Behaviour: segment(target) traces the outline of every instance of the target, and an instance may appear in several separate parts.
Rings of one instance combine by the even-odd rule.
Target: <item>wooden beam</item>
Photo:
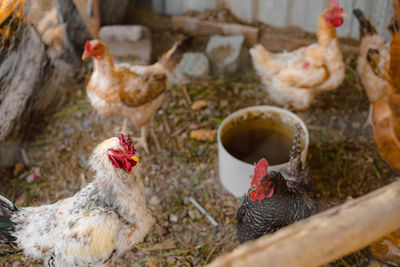
[[[208,266],[212,267],[227,266],[231,267],[268,266],[319,266],[356,251],[385,235],[390,233],[400,228],[400,181],[398,181],[379,189],[359,198],[350,201],[309,218],[303,221],[284,228],[272,235],[266,236],[254,241],[246,243],[227,255],[220,257]]]
[[[253,45],[257,43],[258,39],[259,29],[255,27],[251,26],[244,25],[232,23],[227,23],[208,21],[204,21],[197,18],[186,16],[172,16],[172,26],[173,30],[177,31],[181,31],[195,36],[198,35],[212,35],[216,34],[231,35],[241,34],[244,35],[246,41],[249,45]]]

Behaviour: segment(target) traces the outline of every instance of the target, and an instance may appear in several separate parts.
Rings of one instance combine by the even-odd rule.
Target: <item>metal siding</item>
[[[353,17],[352,13],[353,11],[354,1],[344,0],[343,0],[339,2],[341,6],[344,10],[344,11],[347,15],[348,16],[344,18],[344,22],[342,26],[337,29],[337,32],[338,36],[350,36],[351,34],[352,25],[353,21]]]
[[[259,0],[259,7],[257,11],[257,16],[258,20],[266,24],[274,26],[286,26],[289,18],[290,5],[289,0]]]
[[[217,1],[215,0],[165,0],[166,12],[168,14],[179,15],[184,13],[188,11],[197,11],[201,12],[205,10],[211,9],[215,9],[217,6]]]
[[[245,0],[247,1],[239,0],[225,0],[224,3],[227,8],[237,17],[247,22],[252,22],[253,20],[253,14],[254,2],[251,0]]]
[[[258,21],[274,26],[298,26],[304,30],[310,32],[316,32],[318,23],[318,18],[322,11],[328,7],[327,0],[228,0],[152,0],[158,3],[154,6],[160,7],[160,2],[164,1],[166,14],[181,14],[190,10],[200,11],[217,8],[221,3],[226,7],[230,9],[235,16],[247,22]],[[359,38],[358,22],[351,12],[355,8],[360,8],[376,27],[378,32],[382,34],[389,40],[390,36],[385,27],[393,13],[392,8],[392,0],[338,0],[347,14],[344,24],[338,29],[338,36],[347,37]],[[160,8],[153,10],[159,12]]]

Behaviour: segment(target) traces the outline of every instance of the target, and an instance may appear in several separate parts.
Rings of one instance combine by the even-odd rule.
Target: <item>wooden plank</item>
[[[320,266],[364,247],[383,236],[400,228],[400,180],[354,200],[349,201],[343,204],[311,217],[303,221],[285,228],[272,235],[263,237],[255,241],[246,243],[227,255],[220,257],[208,266],[212,267],[227,266],[233,267],[264,266]]]
[[[229,35],[244,34],[247,44],[253,45],[258,42],[258,37],[259,29],[255,27],[231,23],[224,23],[208,21],[203,21],[197,18],[190,17],[186,16],[172,16],[172,26],[173,30],[178,31],[182,31],[194,35],[211,35],[218,34]]]

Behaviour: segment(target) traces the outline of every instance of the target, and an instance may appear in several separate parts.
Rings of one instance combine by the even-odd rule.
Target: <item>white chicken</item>
[[[27,255],[36,259],[43,259],[46,266],[98,266],[109,262],[115,257],[129,250],[136,244],[142,241],[153,225],[153,219],[145,204],[144,190],[137,164],[139,160],[135,153],[133,142],[125,135],[119,134],[118,136],[107,140],[98,145],[90,158],[90,166],[95,173],[93,182],[88,185],[72,197],[61,200],[53,204],[36,207],[28,207],[20,208],[0,195],[0,238],[2,242],[20,248]]]
[[[272,100],[286,107],[291,107],[297,110],[303,110],[307,109],[318,92],[335,89],[341,84],[344,78],[344,72],[345,68],[336,37],[336,27],[340,27],[343,23],[344,12],[336,0],[331,0],[328,4],[332,7],[323,11],[319,18],[317,35],[318,37],[318,42],[291,52],[286,52],[274,54],[269,52],[260,44],[257,45],[250,49],[250,52],[254,66]]]

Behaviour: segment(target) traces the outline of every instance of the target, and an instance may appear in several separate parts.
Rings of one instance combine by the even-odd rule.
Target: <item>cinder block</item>
[[[223,71],[234,72],[237,70],[238,65],[238,61],[241,49],[244,39],[243,35],[224,36],[218,35],[213,35],[210,39],[207,45],[206,51],[210,61],[214,63],[219,69]]]
[[[122,62],[142,64],[147,64],[150,62],[151,52],[151,31],[146,27],[139,25],[113,25],[111,26],[105,26],[100,29],[99,35],[102,40],[109,46],[111,54],[112,54],[117,62]]]
[[[181,61],[172,74],[171,81],[174,84],[187,84],[194,80],[198,80],[205,77],[209,74],[209,62],[207,57],[203,53],[195,52],[188,52],[183,55],[183,57]]]

